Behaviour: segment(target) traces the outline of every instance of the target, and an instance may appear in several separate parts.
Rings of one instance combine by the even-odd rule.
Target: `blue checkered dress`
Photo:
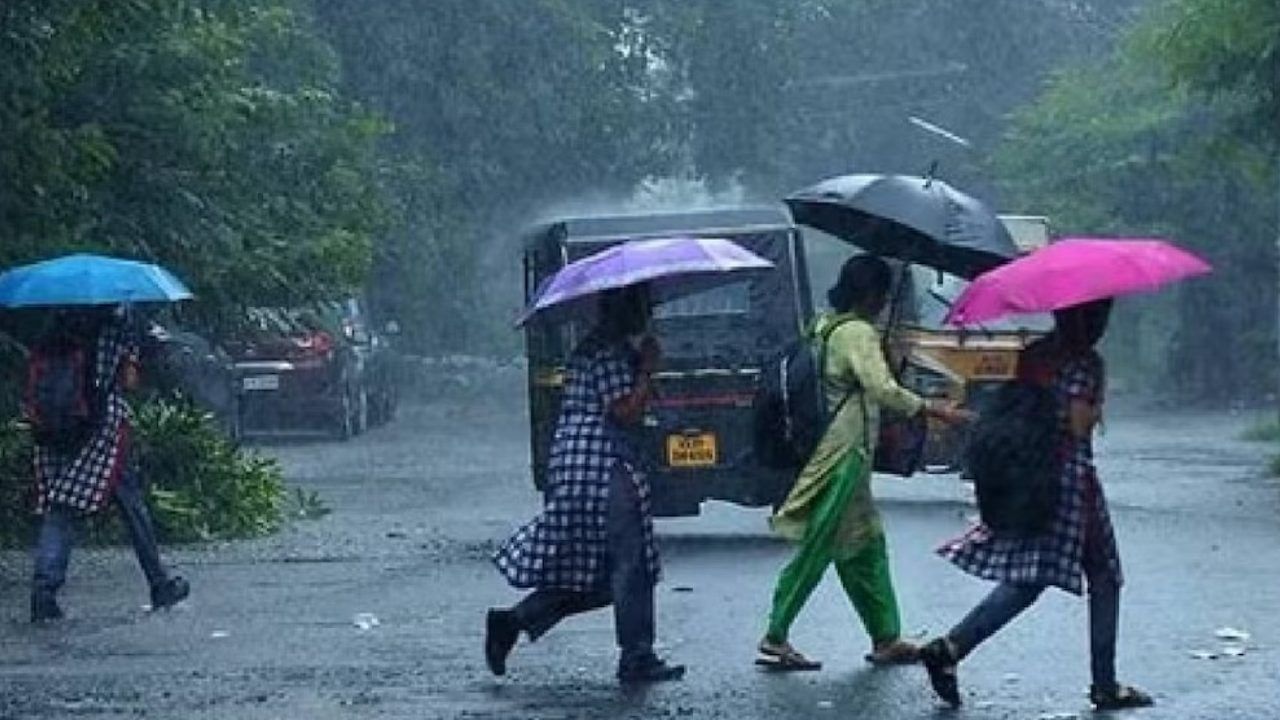
[[[550,588],[589,592],[608,586],[607,539],[609,480],[615,471],[627,472],[635,483],[640,504],[646,557],[651,579],[658,582],[660,566],[651,517],[649,483],[635,461],[629,437],[608,419],[608,405],[630,393],[635,381],[634,359],[629,347],[589,338],[576,350],[568,365],[561,409],[550,452],[543,512],[506,541],[492,559],[499,570],[515,588]]]
[[[94,356],[94,391],[105,393],[101,422],[95,431],[76,452],[66,453],[40,445],[36,445],[33,458],[37,491],[37,511],[44,514],[52,504],[87,514],[99,511],[109,502],[129,460],[131,429],[128,406],[117,380],[121,362],[126,355],[137,356],[137,349],[123,325],[113,323],[103,328],[99,335]]]
[[[997,537],[980,522],[961,536],[941,546],[937,552],[966,572],[985,579],[1012,583],[1053,585],[1078,595],[1083,593],[1083,562],[1087,537],[1098,543],[1107,565],[1119,585],[1122,581],[1121,563],[1112,525],[1093,461],[1092,441],[1074,439],[1069,432],[1068,408],[1071,400],[1078,399],[1097,404],[1103,400],[1104,369],[1102,359],[1095,353],[1065,362],[1054,377],[1054,388],[1059,400],[1059,419],[1064,459],[1060,498],[1055,519],[1049,535],[1024,539]]]

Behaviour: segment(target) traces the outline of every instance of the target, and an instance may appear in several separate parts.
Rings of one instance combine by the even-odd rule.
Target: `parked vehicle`
[[[350,299],[337,303],[324,303],[320,317],[329,325],[340,326],[342,335],[362,359],[364,391],[367,397],[369,427],[380,426],[393,420],[399,403],[401,380],[401,360],[394,348],[394,338],[399,335],[399,324],[391,320],[378,331],[358,300]]]
[[[340,439],[348,439],[365,431],[370,425],[372,407],[377,421],[387,420],[394,411],[394,397],[387,388],[372,382],[384,373],[369,370],[378,366],[372,335],[356,312],[355,301],[324,303],[302,308],[252,308],[247,311],[243,328],[229,345],[240,384],[243,425],[247,433],[289,430],[325,431]]]
[[[1004,384],[1015,379],[1019,355],[1026,346],[1052,329],[1052,319],[1047,316],[1016,317],[976,328],[961,329],[946,325],[943,321],[951,305],[967,284],[963,279],[915,265],[907,272],[905,285],[898,294],[895,328],[888,339],[889,356],[903,384],[924,396],[950,400],[977,411]],[[965,443],[965,429],[934,423],[930,426],[924,461],[926,468],[948,471],[959,470]],[[1028,252],[1049,243],[1049,227],[1046,218],[1033,216],[1001,216],[1022,251]]]
[[[767,468],[757,460],[753,444],[754,405],[764,363],[795,339],[812,314],[800,236],[784,209],[758,208],[679,214],[660,214],[563,219],[536,227],[529,235],[524,257],[526,299],[551,275],[567,263],[624,240],[680,235],[727,238],[774,262],[778,269],[760,278],[720,287],[656,307],[653,329],[664,350],[663,369],[655,376],[659,393],[644,424],[644,448],[650,467],[654,513],[659,516],[698,515],[702,501],[716,498],[752,507],[780,504],[791,487],[795,473]],[[534,484],[543,488],[550,441],[558,413],[567,358],[588,329],[580,324],[544,325],[531,323],[526,332]]]

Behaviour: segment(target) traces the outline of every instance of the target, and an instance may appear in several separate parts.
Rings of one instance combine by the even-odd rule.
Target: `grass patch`
[[[1261,422],[1251,427],[1243,433],[1242,439],[1251,442],[1255,442],[1280,443],[1280,420],[1273,419]]]

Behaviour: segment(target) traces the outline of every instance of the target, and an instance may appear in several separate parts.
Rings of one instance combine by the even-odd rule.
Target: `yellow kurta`
[[[774,531],[797,543],[804,538],[810,517],[841,463],[854,451],[870,460],[879,431],[880,411],[882,406],[906,415],[913,415],[923,410],[924,400],[898,385],[887,365],[878,332],[872,324],[851,314],[820,316],[811,331],[817,337],[836,323],[841,323],[828,336],[823,383],[830,409],[840,407],[814,453],[800,473],[790,494],[771,522]],[[870,462],[866,462],[864,474],[853,490],[832,540],[832,557],[838,560],[851,557],[882,534],[881,522],[873,501],[870,483]]]

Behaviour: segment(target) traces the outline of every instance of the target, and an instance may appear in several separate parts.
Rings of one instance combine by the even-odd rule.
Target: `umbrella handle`
[[[924,176],[924,188],[930,188],[934,181],[940,164],[938,160],[934,158],[931,162],[929,167]]]
[[[887,360],[890,356],[889,351],[890,340],[894,330],[899,323],[901,306],[905,288],[909,275],[911,263],[903,263],[890,303],[889,314],[881,341],[882,353]],[[890,364],[890,369],[895,381],[899,381],[906,365],[905,355],[902,361],[898,366]]]

